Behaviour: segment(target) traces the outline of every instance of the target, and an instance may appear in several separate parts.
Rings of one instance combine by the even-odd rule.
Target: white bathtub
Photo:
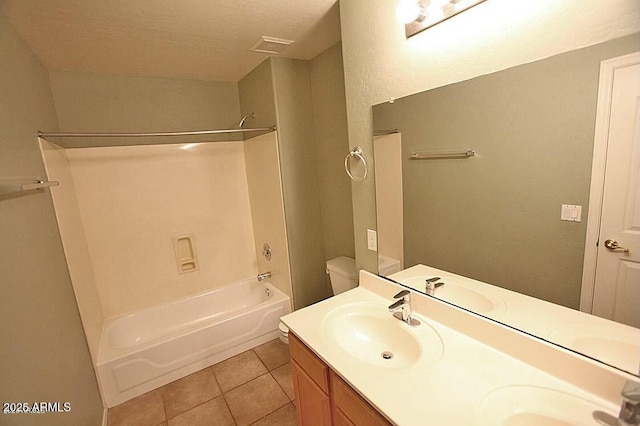
[[[280,317],[290,312],[290,299],[269,283],[257,282],[254,278],[227,285],[203,294],[107,320],[103,327],[98,358],[98,379],[105,403],[111,407],[278,337]]]

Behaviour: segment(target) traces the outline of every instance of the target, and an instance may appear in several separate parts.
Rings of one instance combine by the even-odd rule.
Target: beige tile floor
[[[296,425],[295,408],[293,404],[294,395],[288,346],[278,340],[274,340],[183,378],[110,409],[108,415],[108,426],[123,426],[128,425],[143,426],[258,425],[262,426],[273,425]]]

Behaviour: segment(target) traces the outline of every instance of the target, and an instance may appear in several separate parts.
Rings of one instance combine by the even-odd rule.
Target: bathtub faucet
[[[257,279],[259,282],[262,281],[267,280],[265,279],[271,278],[271,271],[263,273],[257,275]]]

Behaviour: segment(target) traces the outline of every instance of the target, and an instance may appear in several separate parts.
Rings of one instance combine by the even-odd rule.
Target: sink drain
[[[385,351],[381,353],[382,358],[386,360],[392,359],[393,355],[392,353],[388,351]]]

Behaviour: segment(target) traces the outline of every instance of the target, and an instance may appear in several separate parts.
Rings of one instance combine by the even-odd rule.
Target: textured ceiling
[[[340,40],[340,26],[337,0],[67,0],[0,0],[0,10],[48,69],[144,76],[236,82],[266,58],[266,54],[253,52],[249,50],[262,35],[295,41],[280,56],[298,59],[310,59]]]

